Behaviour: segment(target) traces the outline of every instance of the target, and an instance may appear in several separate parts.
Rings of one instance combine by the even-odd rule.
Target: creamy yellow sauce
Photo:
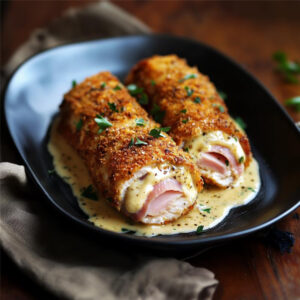
[[[80,207],[89,217],[89,221],[95,225],[104,229],[116,232],[125,233],[132,230],[136,235],[153,236],[163,234],[168,235],[180,233],[195,232],[199,226],[203,226],[203,230],[213,227],[222,221],[228,213],[232,207],[243,205],[252,200],[256,195],[260,187],[260,182],[258,166],[257,162],[253,159],[250,165],[246,170],[235,186],[224,190],[212,187],[204,189],[197,197],[197,203],[193,209],[186,215],[171,223],[164,225],[148,225],[135,223],[110,206],[104,199],[92,200],[82,196],[82,189],[83,189],[93,184],[87,169],[84,163],[76,152],[57,131],[57,122],[53,122],[48,149],[53,157],[53,163],[56,173],[66,182],[71,186],[74,195],[77,199]]]

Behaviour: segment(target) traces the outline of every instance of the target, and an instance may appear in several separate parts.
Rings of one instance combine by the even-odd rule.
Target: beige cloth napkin
[[[0,186],[1,190],[0,207],[1,216],[0,221],[0,241],[2,246],[18,265],[39,282],[59,297],[65,297],[69,299],[104,299],[148,299],[158,300],[163,299],[211,299],[218,283],[213,274],[204,268],[195,268],[186,262],[169,258],[159,258],[126,251],[126,247],[115,249],[103,244],[99,236],[93,239],[78,232],[74,226],[56,213],[46,202],[39,192],[35,191],[26,177],[24,167],[10,163],[0,163]],[[92,5],[82,10],[71,10],[63,17],[52,24],[46,29],[37,30],[26,43],[19,49],[6,66],[5,74],[10,74],[18,64],[30,55],[43,49],[74,40],[118,35],[146,33],[150,30],[144,25],[115,6],[106,2],[100,2]]]

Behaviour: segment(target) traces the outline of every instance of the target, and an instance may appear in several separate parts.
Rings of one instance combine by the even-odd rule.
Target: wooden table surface
[[[113,1],[123,8],[143,21],[156,32],[170,33],[196,39],[212,46],[230,56],[243,65],[262,82],[281,103],[286,99],[300,94],[300,85],[286,84],[274,70],[274,64],[271,59],[272,53],[277,50],[284,50],[291,59],[300,59],[300,2],[245,2],[171,1]],[[300,299],[300,222],[297,214],[293,213],[277,224],[280,229],[292,232],[296,238],[292,253],[282,254],[254,237],[246,238],[211,250],[189,261],[194,265],[206,267],[214,272],[220,283],[217,289],[214,299]],[[5,63],[11,54],[28,38],[30,33],[36,28],[46,26],[54,18],[59,17],[66,8],[83,6],[89,1],[11,1],[4,4],[2,11],[1,50],[1,62]],[[19,270],[5,253],[2,254],[1,286],[1,299],[51,299],[54,298]],[[300,114],[288,108],[288,112],[296,122],[300,120]],[[296,211],[300,214],[300,208]]]

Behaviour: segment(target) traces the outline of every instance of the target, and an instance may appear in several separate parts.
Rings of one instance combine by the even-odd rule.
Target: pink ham
[[[225,173],[227,169],[226,162],[226,159],[231,168],[235,170],[235,172],[239,175],[241,175],[244,169],[244,165],[243,164],[239,164],[232,153],[227,147],[216,145],[212,146],[212,147],[210,152],[204,153],[201,154],[201,158],[199,161],[199,165],[207,168],[222,174],[226,174]]]
[[[158,216],[165,212],[168,208],[171,203],[177,199],[182,196],[182,187],[180,183],[176,180],[171,178],[168,178],[154,185],[152,192],[148,196],[146,201],[143,207],[135,216],[136,220],[141,220],[144,216],[148,215],[153,216]]]

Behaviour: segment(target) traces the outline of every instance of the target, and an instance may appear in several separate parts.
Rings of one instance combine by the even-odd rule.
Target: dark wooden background
[[[300,94],[300,85],[286,84],[274,70],[274,64],[271,59],[272,53],[277,50],[284,50],[291,59],[300,59],[300,2],[279,1],[255,1],[251,2],[209,1],[112,1],[144,22],[156,32],[170,33],[193,38],[208,44],[230,56],[243,65],[262,82],[281,103],[286,99]],[[282,254],[277,250],[265,244],[255,236],[247,238],[213,249],[189,261],[194,265],[206,267],[214,272],[220,282],[214,299],[300,299],[300,228],[299,215],[293,213],[278,224],[279,228],[293,233],[296,240],[291,254]],[[27,40],[31,32],[36,28],[45,26],[55,18],[61,16],[64,10],[70,7],[80,7],[92,1],[15,1],[2,2],[1,19],[1,64],[5,63],[10,56],[21,44]],[[1,281],[1,299],[52,299],[53,297],[37,285],[17,268],[6,254],[2,252]],[[300,120],[300,114],[288,108],[288,112],[296,122]]]

